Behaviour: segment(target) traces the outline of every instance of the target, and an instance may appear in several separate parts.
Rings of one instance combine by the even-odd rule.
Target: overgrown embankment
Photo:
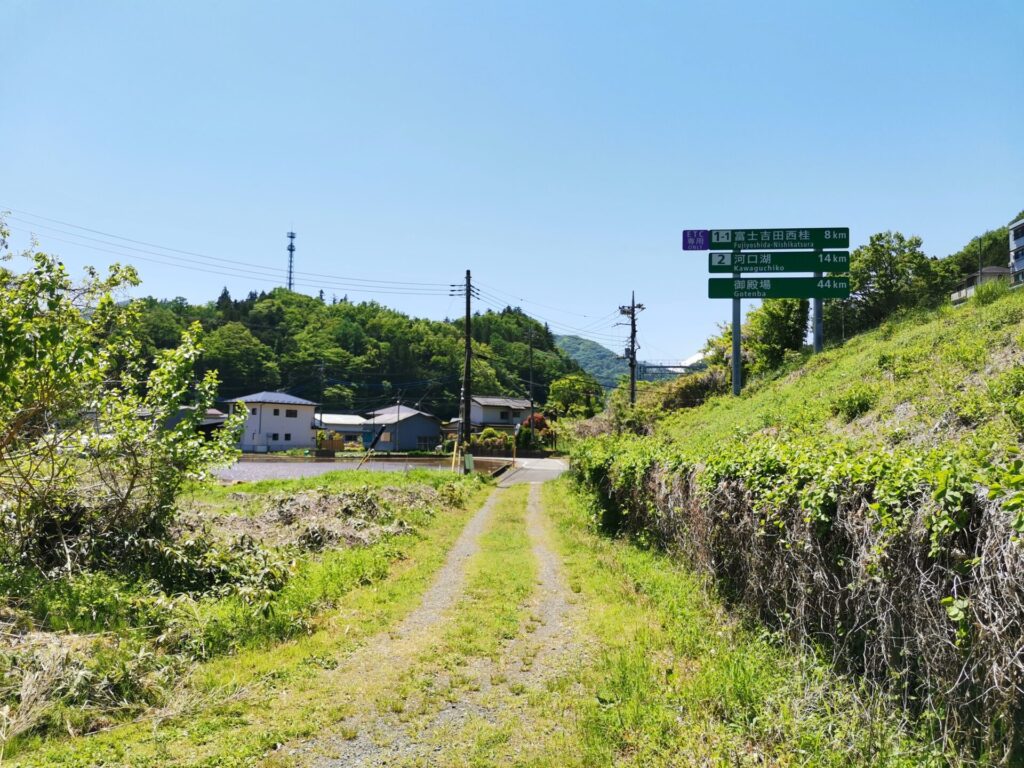
[[[200,662],[252,648],[270,648],[282,640],[313,632],[324,613],[353,588],[382,581],[422,535],[437,526],[440,515],[465,505],[480,487],[475,479],[424,471],[404,474],[339,472],[312,479],[196,488],[166,539],[150,542],[151,561],[121,570],[114,565],[53,574],[29,567],[7,569],[0,577],[0,761],[44,736],[80,735],[145,715],[173,716],[205,695],[192,684]]]
[[[740,399],[720,398],[661,421],[653,438],[603,436],[580,443],[573,454],[574,476],[601,499],[605,526],[643,535],[676,550],[715,577],[726,594],[796,641],[828,649],[842,669],[862,674],[894,693],[940,737],[984,762],[1024,760],[1024,552],[1018,538],[1024,527],[1020,509],[1024,475],[1017,453],[1024,424],[1024,294],[1013,293],[989,305],[910,316],[855,339],[770,382],[762,382]]]

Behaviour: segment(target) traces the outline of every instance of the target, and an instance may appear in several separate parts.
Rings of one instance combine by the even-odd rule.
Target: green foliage
[[[785,353],[790,350],[801,350],[805,343],[808,328],[809,304],[808,300],[788,299],[765,300],[761,306],[748,313],[743,330],[744,342],[752,358],[750,369],[752,375],[760,375],[780,368],[785,358]]]
[[[592,376],[586,373],[572,373],[557,379],[551,383],[545,412],[554,417],[590,418],[603,407],[604,392],[598,381]]]
[[[192,371],[201,351],[197,325],[185,331],[177,348],[159,350],[150,365],[142,359],[138,334],[140,306],[116,304],[111,292],[136,283],[134,272],[115,266],[104,279],[89,270],[83,284],[75,285],[56,258],[37,252],[23,255],[33,266],[23,274],[0,268],[0,323],[4,340],[0,355],[0,560],[8,564],[71,571],[98,558],[121,556],[136,538],[160,537],[172,518],[174,500],[184,481],[202,476],[208,467],[232,457],[237,419],[208,441],[196,430],[206,408],[212,405],[217,383],[211,374],[194,383]]]
[[[877,389],[873,386],[861,383],[852,385],[836,397],[831,406],[832,413],[840,417],[845,421],[848,422],[868,412],[877,401],[878,395]]]
[[[162,301],[148,299],[141,302],[146,346],[156,348],[174,343],[190,322],[199,321],[208,332],[201,370],[218,370],[223,384],[218,394],[225,399],[275,387],[323,404],[327,409],[360,410],[394,401],[399,393],[444,418],[457,414],[464,352],[461,321],[435,321],[413,318],[374,302],[354,303],[344,300],[328,302],[280,289],[234,301],[225,289],[216,302],[196,307],[182,300]],[[537,402],[544,403],[551,381],[579,369],[577,364],[555,347],[551,331],[515,307],[479,313],[473,318],[474,356],[472,372],[474,392],[522,397],[532,367]]]
[[[872,235],[868,244],[851,252],[850,263],[851,297],[847,299],[825,302],[824,326],[826,338],[833,341],[846,338],[878,325],[897,310],[923,306],[933,306],[947,299],[951,284],[936,260],[927,258],[922,249],[922,240],[918,237],[906,237],[898,232],[886,232]]]
[[[207,334],[204,345],[205,349],[200,366],[202,370],[211,370],[217,373],[223,390],[245,394],[275,389],[280,381],[280,374],[272,349],[264,344],[239,322],[229,322]]]
[[[972,302],[982,306],[990,304],[1003,297],[1010,289],[1008,281],[1001,279],[996,279],[977,285],[971,297]]]
[[[596,342],[573,335],[560,335],[555,337],[557,347],[568,355],[587,373],[594,377],[603,388],[610,389],[616,386],[622,377],[629,375],[629,366],[627,361],[620,355]]]

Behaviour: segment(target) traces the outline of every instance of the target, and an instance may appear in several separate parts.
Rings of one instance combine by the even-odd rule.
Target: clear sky
[[[412,314],[438,318],[460,313],[459,300],[422,286],[367,281],[453,284],[470,268],[494,305],[507,298],[564,333],[575,328],[619,351],[624,335],[613,314],[633,291],[648,308],[640,317],[641,358],[672,360],[691,355],[729,314],[729,302],[707,300],[706,257],[680,251],[682,228],[850,226],[854,245],[887,228],[922,236],[927,253],[943,257],[1024,208],[1024,8],[1022,0],[803,2],[403,2],[59,2],[0,0],[0,209],[12,209],[13,245],[26,246],[31,230],[73,270],[118,260],[137,264],[144,281],[140,294],[213,301],[225,285],[236,296],[284,283],[286,231],[295,229],[298,290],[377,299]],[[160,246],[133,245],[110,234]]]

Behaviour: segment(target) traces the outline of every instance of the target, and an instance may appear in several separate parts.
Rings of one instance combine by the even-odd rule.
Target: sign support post
[[[739,396],[742,385],[741,333],[741,299],[737,298],[733,298],[732,303],[732,387],[734,396]]]
[[[729,273],[731,278],[710,278],[708,282],[708,298],[732,298],[732,391],[737,397],[742,390],[741,303],[742,298],[767,299],[811,299],[813,303],[813,348],[816,353],[823,350],[823,298],[847,298],[850,294],[850,278],[837,276],[849,271],[849,229],[844,227],[829,228],[684,230],[682,234],[683,251],[709,251],[709,273]],[[788,273],[811,272],[814,277],[768,277],[769,273]],[[752,273],[760,277],[745,277],[743,273]]]
[[[820,353],[823,349],[823,301],[821,297],[815,297],[813,300],[813,349],[814,353]],[[823,273],[819,271],[814,273],[814,277],[819,280],[823,277]]]

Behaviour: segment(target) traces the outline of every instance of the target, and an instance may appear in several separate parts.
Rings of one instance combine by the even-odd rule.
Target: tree
[[[551,383],[545,411],[549,414],[557,417],[590,418],[603,407],[604,391],[599,382],[591,375],[581,372],[569,374],[557,379]]]
[[[908,238],[898,232],[884,232],[872,235],[867,245],[858,248],[851,253],[850,266],[851,295],[849,299],[825,302],[824,324],[826,337],[834,341],[876,326],[899,309],[921,306],[932,306],[946,298],[947,284],[935,260],[928,258],[921,249],[922,241],[916,236]]]
[[[200,366],[203,371],[216,371],[220,378],[223,396],[233,397],[278,387],[280,379],[278,367],[272,350],[260,341],[242,323],[230,322],[207,335],[204,354]]]
[[[212,374],[194,383],[193,369],[200,352],[198,324],[186,329],[177,348],[158,351],[152,362],[142,358],[140,303],[118,304],[112,292],[138,283],[134,270],[114,265],[105,278],[89,269],[82,284],[74,284],[58,260],[42,252],[26,252],[31,268],[21,274],[0,266],[0,327],[3,331],[0,359],[0,559],[4,568],[30,565],[49,573],[68,571],[103,557],[122,561],[164,534],[173,514],[175,497],[186,478],[201,476],[207,467],[232,455],[238,421],[207,442],[196,427],[214,398],[217,382]],[[11,261],[4,228],[0,221],[0,260]]]
[[[787,350],[799,350],[803,348],[807,333],[809,313],[809,301],[796,299],[777,299],[766,301],[759,307],[748,313],[743,335],[751,357],[751,373],[755,375],[766,373],[779,367],[782,363]]]

